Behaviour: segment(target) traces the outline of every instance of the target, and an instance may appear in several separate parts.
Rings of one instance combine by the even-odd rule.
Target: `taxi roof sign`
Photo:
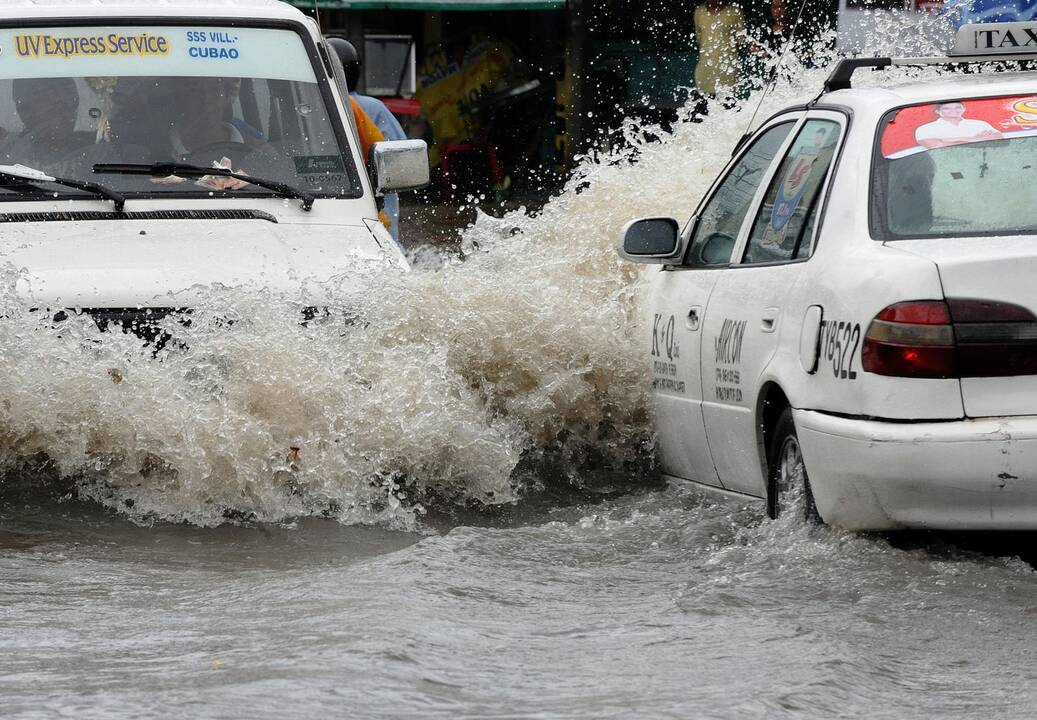
[[[852,76],[856,70],[864,68],[879,70],[892,66],[952,66],[1013,61],[1024,63],[1037,63],[1037,21],[1027,22],[980,23],[963,25],[958,31],[953,45],[946,55],[938,57],[845,57],[838,62],[826,82],[821,94],[850,88]]]
[[[947,54],[951,57],[983,55],[999,55],[1032,53],[1037,54],[1037,22],[999,22],[995,23],[967,24],[958,29],[953,46]]]

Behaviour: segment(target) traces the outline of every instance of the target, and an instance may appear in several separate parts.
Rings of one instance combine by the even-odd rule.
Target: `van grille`
[[[188,308],[147,307],[145,308],[85,308],[81,310],[82,314],[88,315],[102,332],[119,332],[132,334],[144,341],[145,346],[151,346],[156,353],[172,342],[178,347],[186,347],[182,340],[178,340],[159,326],[166,317],[174,316],[175,322],[183,327],[191,327],[193,310]],[[332,315],[327,308],[306,307],[302,309],[300,325],[307,326],[310,322],[330,319]],[[65,321],[75,311],[62,309],[55,312],[52,317],[53,322],[58,323]],[[235,320],[230,318],[216,319],[220,325],[230,326],[235,324]],[[354,324],[357,319],[348,316],[344,319],[347,324]]]
[[[90,316],[100,330],[104,332],[120,330],[124,333],[130,333],[141,339],[156,352],[162,349],[173,339],[171,335],[160,328],[159,324],[164,318],[175,314],[177,322],[184,327],[190,327],[192,310],[184,308],[89,308],[83,309],[82,313]],[[65,321],[72,311],[58,310],[53,316],[53,322],[58,323]]]

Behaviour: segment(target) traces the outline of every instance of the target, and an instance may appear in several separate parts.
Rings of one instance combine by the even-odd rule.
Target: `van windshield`
[[[254,177],[281,182],[321,197],[355,197],[362,194],[350,153],[340,144],[319,87],[309,54],[299,34],[287,29],[208,27],[111,27],[0,29],[0,164],[27,166],[57,177],[97,181],[128,196],[267,196],[271,191],[231,178],[211,176],[196,178],[96,175],[91,170],[98,163],[177,163],[226,168]],[[24,183],[1,182],[0,200],[25,199]],[[77,196],[76,192],[55,188],[62,195]]]
[[[897,109],[884,118],[873,171],[872,228],[881,239],[1007,235],[1037,233],[1037,207],[1030,189],[1037,177],[1037,95],[949,101]]]

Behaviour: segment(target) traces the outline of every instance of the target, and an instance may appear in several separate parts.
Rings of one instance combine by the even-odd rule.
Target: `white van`
[[[189,307],[199,287],[250,286],[290,291],[303,283],[327,281],[360,260],[406,264],[403,254],[379,220],[376,193],[417,188],[428,181],[427,151],[422,141],[377,143],[369,158],[362,157],[340,67],[328,53],[315,21],[277,0],[91,0],[0,0],[0,264],[23,273],[19,288],[32,308],[84,308],[102,324],[139,313]]]

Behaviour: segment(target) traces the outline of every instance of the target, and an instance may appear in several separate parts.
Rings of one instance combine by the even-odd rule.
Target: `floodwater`
[[[100,332],[89,317],[74,313],[60,323],[18,310],[24,276],[0,255],[0,399],[0,716],[7,718],[226,717],[504,718],[1030,717],[1037,698],[1037,664],[1030,640],[1037,609],[1030,536],[859,535],[764,519],[761,505],[712,500],[685,486],[660,487],[651,463],[652,412],[646,375],[646,271],[615,258],[617,230],[633,215],[688,216],[748,122],[747,115],[715,105],[704,122],[678,121],[672,135],[627,124],[625,148],[588,158],[563,192],[538,212],[479,217],[454,250],[415,249],[413,273],[367,264],[314,294],[284,296],[247,287],[201,289],[189,327],[170,316],[160,322],[178,340],[156,354],[131,335]],[[793,66],[766,100],[758,117],[815,94],[825,73]],[[302,325],[301,310],[328,307],[326,315]]]
[[[1032,634],[1037,615],[1037,576],[1030,564],[936,536],[862,536],[762,519],[759,507],[711,501],[686,488],[673,487],[590,503],[586,497],[514,517],[443,527],[426,536],[310,518],[287,525],[205,528],[165,525],[139,527],[87,504],[23,505],[4,509],[0,539],[0,693],[5,718],[97,717],[630,718],[1032,717],[1037,688]]]

